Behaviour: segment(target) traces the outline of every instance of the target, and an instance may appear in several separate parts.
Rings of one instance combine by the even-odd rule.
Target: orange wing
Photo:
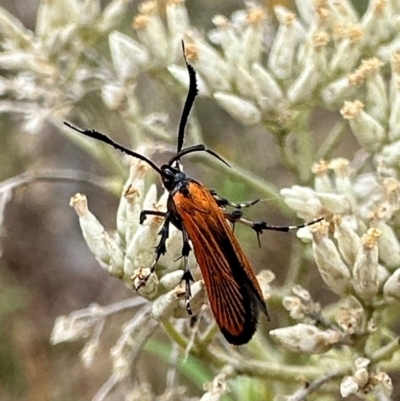
[[[174,205],[192,242],[196,259],[200,267],[207,291],[211,308],[217,323],[226,339],[232,344],[240,345],[248,342],[256,330],[260,308],[268,316],[261,290],[252,268],[233,233],[232,229],[208,189],[193,180],[187,184],[188,194],[179,192],[173,195]]]

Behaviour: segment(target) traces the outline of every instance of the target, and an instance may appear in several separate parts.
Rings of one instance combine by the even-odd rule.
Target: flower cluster
[[[234,391],[237,399],[249,398],[248,387],[238,380],[233,387],[225,383],[243,374],[263,379],[265,394],[278,397],[293,391],[292,399],[301,400],[330,380],[343,396],[374,394],[382,399],[390,397],[393,389],[389,374],[400,367],[393,354],[399,350],[399,341],[392,327],[400,296],[400,243],[397,237],[400,184],[398,168],[400,160],[400,3],[396,0],[370,0],[364,14],[358,14],[350,0],[295,0],[297,12],[278,5],[271,11],[255,2],[247,2],[229,18],[218,14],[212,20],[214,28],[207,33],[193,27],[184,0],[142,1],[132,23],[130,34],[123,33],[121,22],[128,13],[130,0],[111,0],[103,10],[97,1],[58,0],[40,2],[36,30],[31,31],[0,7],[0,67],[4,73],[0,80],[0,111],[21,115],[25,132],[38,134],[48,122],[60,127],[63,120],[77,116],[84,121],[90,121],[90,108],[75,107],[85,96],[96,94],[104,112],[95,117],[107,125],[107,116],[116,115],[121,132],[133,132],[132,141],[147,154],[159,144],[175,143],[165,113],[155,113],[139,88],[143,76],[168,89],[171,101],[188,83],[187,69],[183,66],[182,43],[184,39],[187,59],[197,71],[199,95],[218,105],[243,126],[264,127],[275,140],[283,163],[298,184],[279,192],[273,184],[241,167],[224,172],[255,189],[260,197],[274,197],[282,212],[293,211],[307,222],[324,216],[322,222],[298,231],[298,237],[308,244],[311,253],[293,250],[293,262],[282,286],[272,285],[274,274],[265,270],[258,275],[265,299],[274,307],[281,304],[288,311],[284,325],[261,337],[262,329],[243,354],[216,340],[216,330],[207,311],[205,290],[193,254],[189,261],[195,280],[192,286],[192,310],[201,317],[189,327],[187,316],[180,286],[182,241],[180,232],[171,226],[166,254],[138,292],[145,300],[100,307],[96,305],[57,319],[52,337],[53,343],[84,338],[87,342],[81,354],[85,365],[93,364],[107,316],[125,309],[141,307],[134,317],[124,325],[122,333],[111,352],[112,374],[98,398],[105,398],[114,386],[130,377],[138,354],[160,323],[173,341],[171,379],[163,396],[181,400],[186,396],[176,381],[181,346],[187,359],[194,354],[219,372],[207,388],[203,399],[219,400],[225,392]],[[134,159],[116,214],[116,233],[109,234],[89,210],[85,196],[77,194],[70,202],[78,214],[83,236],[101,267],[133,289],[149,275],[154,262],[158,235],[163,222],[159,216],[149,216],[141,226],[138,222],[141,209],[165,210],[168,193],[158,196],[156,186],[147,181],[147,167]],[[302,279],[307,255],[312,255],[325,288],[338,299],[326,307]],[[358,144],[358,151],[347,159],[333,156],[349,131]],[[333,129],[314,132],[315,111],[337,114]],[[189,123],[187,141],[204,142],[194,114]],[[134,399],[139,391],[154,396],[144,383],[132,386],[126,399]],[[104,157],[83,138],[73,138],[95,156]],[[310,385],[297,391],[294,386],[306,380]],[[101,52],[108,44],[110,63]],[[270,381],[286,382],[285,386],[270,386]],[[262,134],[257,145],[264,146]],[[298,324],[287,324],[290,317]]]

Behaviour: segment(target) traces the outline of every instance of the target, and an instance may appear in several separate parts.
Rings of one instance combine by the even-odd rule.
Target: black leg
[[[140,217],[141,223],[143,222],[147,214],[161,216],[165,217],[165,220],[159,234],[161,237],[159,242],[155,249],[156,254],[156,258],[151,268],[150,269],[150,273],[140,281],[136,289],[137,290],[143,286],[147,281],[150,275],[155,271],[156,265],[161,256],[166,253],[166,240],[168,239],[169,235],[170,213],[167,213],[155,211],[142,211]],[[142,212],[144,217],[142,222]]]
[[[298,225],[288,226],[282,226],[270,225],[263,221],[255,222],[242,218],[242,214],[241,210],[235,210],[231,213],[225,212],[224,214],[226,219],[233,223],[239,223],[243,224],[252,229],[256,232],[259,246],[261,246],[260,239],[259,235],[263,233],[264,229],[266,231],[268,230],[273,231],[288,232],[292,230],[297,230],[301,228],[309,226],[319,222],[325,218],[320,218],[311,222]]]
[[[191,249],[189,242],[189,238],[187,232],[184,227],[182,227],[183,243],[182,252],[182,256],[184,260],[184,271],[182,277],[181,282],[184,281],[185,285],[185,294],[186,310],[189,315],[193,315],[190,304],[191,294],[191,284],[194,280],[189,268],[188,259]]]
[[[211,189],[210,192],[216,201],[218,205],[218,206],[223,208],[227,206],[230,206],[235,208],[238,209],[246,208],[251,206],[259,202],[261,200],[257,199],[252,201],[250,201],[239,203],[234,203],[225,198],[219,196],[216,191]]]
[[[146,219],[147,215],[151,215],[163,217],[166,217],[167,213],[168,212],[164,212],[152,210],[142,210],[140,213],[140,224],[144,224],[143,223]]]

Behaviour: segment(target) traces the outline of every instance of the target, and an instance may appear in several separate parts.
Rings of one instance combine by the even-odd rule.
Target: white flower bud
[[[103,32],[107,32],[118,25],[126,12],[129,4],[126,0],[113,0],[107,4],[104,9],[100,16],[97,26],[98,30]]]
[[[357,392],[359,388],[358,384],[355,378],[351,376],[345,376],[342,380],[340,386],[340,392],[342,397],[348,397],[349,395],[357,393]]]
[[[356,23],[359,19],[358,15],[354,8],[352,3],[348,0],[342,0],[338,2],[329,2],[329,1],[325,3],[326,5],[332,13],[332,15],[336,20],[347,23],[352,24]]]
[[[386,268],[386,267],[380,264],[378,264],[377,274],[377,278],[379,286],[379,289],[382,290],[384,285],[388,279],[390,275],[389,271]]]
[[[380,148],[385,136],[385,131],[381,124],[370,115],[363,111],[364,105],[359,101],[350,102],[345,100],[344,105],[340,111],[342,115],[345,119],[349,120],[349,124],[360,145],[364,147],[368,151],[375,151]]]
[[[367,174],[362,174],[357,177],[353,185],[353,189],[356,197],[363,199],[367,199],[371,197],[375,193],[380,192],[380,186],[375,175],[376,174],[366,173]]]
[[[134,271],[138,268],[149,267],[154,263],[156,255],[154,248],[156,246],[158,238],[158,234],[162,223],[160,218],[159,221],[152,224],[146,223],[146,222],[137,229],[126,249],[126,255],[124,269],[125,276],[129,278],[134,275]]]
[[[385,264],[388,268],[392,268],[400,265],[400,245],[397,237],[393,230],[385,221],[380,221],[375,224],[375,226],[382,234],[378,239],[379,257]]]
[[[258,274],[257,275],[257,280],[259,283],[262,292],[263,298],[264,300],[268,300],[271,296],[271,288],[270,284],[275,278],[275,274],[270,270],[263,270]]]
[[[350,204],[345,196],[336,194],[328,193],[315,193],[316,196],[320,202],[323,208],[330,213],[337,214],[345,214],[350,212],[351,210]]]
[[[330,61],[328,69],[330,75],[335,76],[338,72],[345,71],[351,71],[355,66],[359,59],[360,55],[360,46],[355,44],[351,39],[345,38],[339,43],[334,52]]]
[[[119,78],[123,80],[132,77],[136,77],[140,70],[140,68],[147,64],[149,60],[148,53],[145,47],[140,44],[128,36],[117,31],[113,31],[109,36],[109,43],[112,61],[115,70]]]
[[[62,28],[70,21],[74,21],[76,24],[83,20],[79,2],[72,0],[68,0],[64,1],[60,0],[56,0],[50,3],[48,2],[41,2],[38,9],[36,23],[36,33],[39,37],[39,39],[44,40],[49,36],[54,35],[54,31]]]
[[[349,160],[342,158],[331,159],[330,168],[334,171],[335,175],[335,180],[336,188],[337,192],[345,195],[353,211],[357,209],[357,202],[353,187],[353,184],[351,180],[350,175]]]
[[[245,125],[255,125],[261,122],[261,114],[257,107],[252,103],[241,98],[237,96],[226,93],[218,92],[214,93],[214,97],[221,106],[238,121]]]
[[[144,177],[149,170],[149,166],[143,162],[137,159],[132,159],[131,164],[129,177],[124,187],[117,213],[117,229],[120,236],[124,241],[125,245],[130,243],[139,226],[141,207],[141,201],[144,197],[145,187]]]
[[[342,77],[338,79],[323,87],[321,91],[321,96],[326,106],[336,108],[352,95],[354,91],[354,87],[350,85],[347,77]]]
[[[362,238],[362,246],[359,248],[357,256],[353,269],[353,287],[359,296],[366,300],[371,300],[376,294],[379,288],[379,283],[377,278],[378,260],[378,251],[377,240],[381,233],[378,229],[370,228]]]
[[[384,285],[383,290],[385,297],[392,297],[396,299],[398,301],[400,301],[400,269],[397,269],[389,278]]]
[[[141,3],[140,8],[140,14],[135,17],[133,25],[137,32],[139,38],[144,47],[149,51],[159,64],[165,64],[168,62],[169,50],[167,39],[168,37],[162,20],[158,12],[157,1],[148,1]]]
[[[216,15],[212,20],[213,24],[218,28],[209,34],[211,41],[220,45],[226,59],[231,60],[233,55],[237,52],[239,45],[239,39],[236,34],[233,25],[227,18],[222,15]],[[242,61],[242,57],[238,54],[238,58],[239,56]]]
[[[186,54],[188,59],[195,67],[198,74],[203,78],[211,92],[223,91],[230,92],[232,88],[230,80],[231,76],[230,70],[225,60],[221,57],[219,53],[207,43],[196,37],[193,44],[186,45]]]
[[[400,162],[400,140],[397,141],[392,143],[382,148],[378,156],[379,162],[382,162],[389,166],[397,166]]]
[[[170,272],[162,276],[160,280],[160,289],[164,292],[170,291],[176,287],[181,283],[183,274],[183,270],[176,270],[171,272]]]
[[[239,66],[234,70],[233,75],[234,79],[237,85],[238,90],[240,95],[246,98],[254,100],[260,99],[262,96],[261,92],[258,87],[254,78],[247,70],[240,66]]]
[[[258,99],[258,104],[262,107],[264,111],[272,109],[276,109],[278,105],[284,101],[284,95],[278,83],[268,71],[260,64],[254,63],[252,66],[251,73],[255,80],[257,86],[261,92],[262,99]]]
[[[317,192],[332,192],[333,190],[332,184],[328,173],[329,171],[329,163],[323,160],[318,161],[320,162],[315,163],[312,167],[312,171],[315,175],[314,182],[314,187]]]
[[[315,9],[315,1],[313,0],[295,0],[296,6],[297,9],[300,15],[302,20],[306,22],[307,25],[311,25],[314,21],[316,16]]]
[[[255,6],[248,11],[246,18],[248,25],[244,30],[241,36],[241,46],[243,58],[247,65],[250,65],[255,62],[260,62],[262,53],[264,46],[265,32],[265,28],[264,24],[267,17],[266,13],[262,7]]]
[[[390,23],[392,12],[391,5],[388,1],[374,0],[368,3],[368,7],[362,18],[361,23],[364,32],[369,35],[366,38],[367,43],[371,46],[375,47],[379,43],[384,42],[390,38],[391,33],[391,29],[387,29]]]
[[[294,326],[276,329],[270,331],[271,337],[285,348],[293,352],[301,352],[310,354],[315,353],[323,353],[329,350],[332,346],[340,341],[340,335],[337,331],[331,330],[322,331],[314,326],[306,324],[298,324]]]
[[[335,229],[334,236],[337,241],[339,250],[341,255],[348,266],[352,268],[356,260],[359,248],[362,246],[362,242],[360,238],[353,228],[354,224],[354,220],[349,216],[345,216],[342,218],[336,215],[335,222]]]
[[[173,289],[165,294],[160,296],[153,302],[152,309],[152,315],[155,320],[166,320],[170,318],[174,313],[174,312],[179,306],[180,299],[175,289]]]
[[[184,35],[186,31],[190,29],[190,22],[187,10],[184,1],[167,1],[166,6],[166,16],[170,38],[170,42],[172,45],[176,44],[179,49],[181,49],[181,42]]]
[[[393,91],[393,98],[391,103],[389,121],[389,128],[388,137],[391,143],[392,142],[400,139],[400,89],[399,87],[400,79],[398,78],[399,81],[396,83],[396,87]]]
[[[314,258],[322,278],[331,290],[339,294],[344,294],[348,291],[350,284],[350,271],[341,258],[339,253],[334,243],[328,236],[329,223],[325,222],[321,222],[312,226],[311,230],[314,236],[313,249]]]
[[[310,97],[321,78],[320,72],[316,70],[314,64],[307,63],[304,68],[300,74],[296,79],[288,90],[288,99],[293,103],[297,103],[306,99]]]
[[[115,240],[108,235],[104,228],[94,215],[90,212],[88,208],[86,196],[77,193],[70,201],[70,205],[74,208],[79,218],[79,221],[84,238],[89,248],[103,268],[113,275],[121,278],[123,274],[123,265],[124,255],[122,251]]]
[[[301,36],[305,32],[297,20],[295,14],[289,12],[283,7],[276,6],[274,9],[277,17],[280,23],[270,54],[268,61],[268,67],[278,79],[285,80],[289,78],[293,75],[294,58],[297,46]]]
[[[382,76],[379,72],[375,72],[366,82],[367,95],[366,98],[366,107],[368,114],[372,116],[375,120],[384,125],[386,124],[389,115],[388,98],[387,99],[386,84]]]
[[[294,185],[290,188],[285,188],[281,189],[280,193],[283,197],[287,205],[294,210],[295,210],[299,217],[308,220],[321,216],[323,209],[321,203],[317,197],[315,192],[311,188]]]

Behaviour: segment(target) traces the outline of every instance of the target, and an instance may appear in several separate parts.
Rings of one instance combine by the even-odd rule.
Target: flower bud
[[[109,43],[112,61],[115,70],[119,78],[123,80],[137,76],[141,68],[149,62],[149,57],[146,48],[128,36],[119,32],[115,31],[109,35]]]
[[[371,300],[376,294],[379,288],[379,283],[377,278],[378,260],[378,249],[377,242],[378,238],[381,234],[380,230],[371,227],[362,238],[362,245],[359,249],[353,269],[353,287],[359,296],[366,300]]]
[[[380,221],[375,224],[376,228],[380,231],[382,235],[378,239],[379,257],[385,264],[388,268],[392,268],[400,265],[400,245],[397,237],[393,230],[385,221]]]
[[[286,204],[291,208],[295,210],[298,216],[306,220],[321,216],[323,209],[321,203],[317,197],[316,193],[310,188],[295,185],[290,188],[283,188],[280,192],[284,199]]]
[[[342,194],[346,196],[346,198],[350,205],[353,211],[357,209],[357,201],[353,187],[353,184],[351,180],[350,175],[349,160],[342,158],[331,159],[330,168],[334,171],[335,175],[335,184],[337,192]]]
[[[314,64],[307,64],[288,90],[287,96],[291,103],[295,104],[300,102],[310,97],[321,79],[321,74],[318,70],[317,72]]]
[[[380,148],[385,136],[385,130],[379,122],[370,115],[363,111],[364,105],[359,101],[350,102],[345,100],[344,105],[340,111],[342,115],[345,119],[349,120],[349,124],[360,145],[368,151],[375,151]]]
[[[389,166],[397,166],[400,162],[400,140],[397,141],[383,147],[382,148],[378,156],[379,160],[379,162],[382,162]]]
[[[270,73],[260,64],[254,63],[252,66],[251,73],[255,80],[256,84],[260,91],[262,97],[257,99],[260,106],[264,111],[271,110],[269,109],[275,110],[284,100],[284,95],[278,83]]]
[[[394,271],[394,272],[389,278],[384,285],[383,289],[383,293],[385,297],[392,297],[396,299],[398,301],[400,301],[400,269],[398,269]]]
[[[343,195],[334,194],[330,193],[316,193],[315,195],[321,203],[323,208],[330,213],[335,214],[346,214],[350,212],[351,208],[350,204],[346,197]]]
[[[124,254],[117,242],[106,232],[104,228],[94,215],[89,211],[86,196],[78,193],[70,199],[70,204],[75,210],[78,216],[81,229],[85,240],[89,248],[96,258],[101,266],[111,274],[118,277],[123,277]]]
[[[347,77],[342,77],[338,79],[325,86],[321,90],[321,96],[324,102],[328,107],[332,108],[336,108],[352,95],[355,89],[350,85]]]
[[[309,354],[316,353],[323,353],[329,350],[332,346],[340,341],[340,334],[334,330],[330,330],[322,331],[312,325],[304,324],[298,324],[294,326],[281,328],[270,331],[271,337],[285,348],[293,352],[301,352]]]
[[[278,79],[283,80],[290,78],[293,72],[294,60],[295,53],[298,43],[300,37],[300,33],[303,34],[304,30],[297,20],[295,15],[282,7],[277,6],[274,10],[280,23],[268,60],[268,67]]]
[[[344,216],[342,219],[339,215],[334,217],[335,225],[335,229],[334,236],[337,241],[339,250],[341,255],[348,266],[352,268],[356,260],[357,255],[358,251],[362,244],[361,239],[358,235],[354,230],[354,220],[349,216]]]
[[[151,52],[152,56],[160,63],[165,64],[168,62],[168,51],[169,47],[167,41],[167,36],[163,22],[159,14],[157,3],[156,1],[146,1],[141,3],[139,8],[141,12],[135,18],[133,22],[133,26],[136,30],[139,38],[144,48]]]
[[[312,171],[315,175],[314,182],[314,187],[317,192],[328,192],[328,193],[333,191],[332,184],[329,175],[329,163],[324,160],[320,160],[319,162],[315,163],[312,167]]]
[[[219,104],[230,114],[238,121],[244,125],[255,125],[261,122],[261,114],[257,107],[253,103],[243,99],[240,97],[226,93],[217,92],[214,93],[214,97]]]
[[[325,222],[321,222],[311,227],[314,239],[313,246],[313,252],[315,261],[322,278],[331,290],[339,294],[343,294],[348,291],[350,283],[350,271],[341,258],[337,249],[334,243],[328,236],[329,223]]]
[[[173,289],[165,294],[160,296],[153,302],[152,309],[152,315],[155,320],[166,320],[170,318],[174,313],[174,312],[179,306],[180,299],[175,289]]]
[[[166,2],[166,16],[170,38],[170,42],[174,47],[175,43],[180,50],[181,48],[181,42],[184,35],[186,31],[190,29],[190,22],[189,17],[184,1],[173,1],[171,0]]]

